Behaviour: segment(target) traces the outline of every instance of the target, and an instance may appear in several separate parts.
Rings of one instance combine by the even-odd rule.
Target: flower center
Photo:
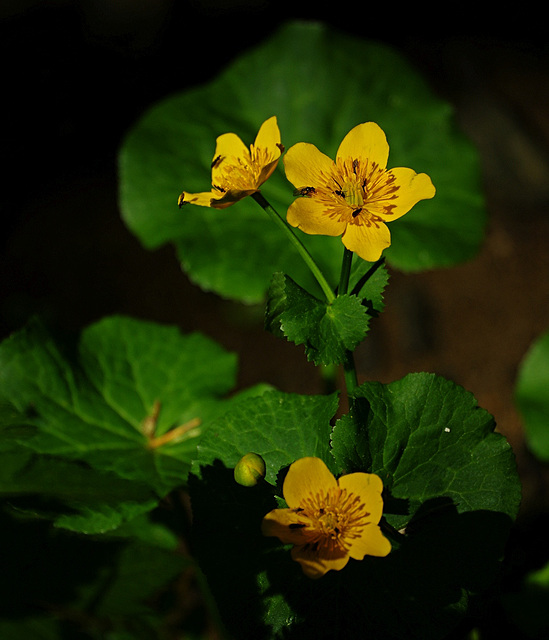
[[[354,180],[344,182],[342,190],[345,195],[345,201],[355,209],[363,206],[364,202],[364,191],[360,183]]]
[[[241,191],[253,188],[254,181],[254,165],[250,162],[248,162],[241,158],[232,157],[227,159],[223,166],[218,184],[213,184],[214,188],[224,192],[230,190]]]
[[[377,163],[366,160],[354,159],[350,157],[344,160],[338,158],[335,172],[327,181],[327,189],[319,196],[326,201],[328,214],[332,217],[336,217],[350,224],[361,225],[376,225],[380,221],[379,214],[390,215],[395,206],[394,202],[398,188],[394,183],[394,174],[379,167]]]
[[[322,550],[330,552],[343,552],[349,546],[350,540],[358,536],[366,523],[366,519],[369,514],[359,498],[338,487],[333,487],[324,494],[311,494],[300,503],[299,514],[304,517],[303,532],[309,546],[315,550]]]
[[[220,171],[213,184],[213,188],[221,192],[225,192],[229,190],[238,191],[254,190],[259,188],[263,181],[263,177],[262,173],[265,167],[274,160],[274,156],[269,150],[251,145],[249,154],[244,157],[229,156],[225,157],[220,156],[214,160],[212,167],[219,167]]]

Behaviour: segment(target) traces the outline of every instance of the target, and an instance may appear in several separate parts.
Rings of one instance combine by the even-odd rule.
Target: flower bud
[[[234,477],[236,482],[241,485],[248,487],[255,486],[259,481],[265,477],[266,466],[262,457],[255,453],[247,453],[238,462],[234,469]]]

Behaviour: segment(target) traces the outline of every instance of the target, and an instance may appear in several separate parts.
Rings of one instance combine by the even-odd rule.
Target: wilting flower
[[[378,525],[383,511],[382,490],[382,481],[377,475],[360,472],[345,475],[336,480],[323,461],[314,457],[304,457],[291,464],[283,485],[283,494],[289,508],[272,510],[263,518],[262,531],[264,535],[277,537],[285,544],[294,544],[291,553],[293,559],[300,563],[305,574],[312,578],[321,578],[328,570],[341,570],[351,558],[362,560],[365,555],[386,556],[391,550],[390,542],[383,535]]]
[[[276,117],[274,116],[264,122],[261,126],[254,142],[248,149],[239,137],[233,133],[226,133],[217,138],[215,152],[211,166],[212,170],[212,190],[208,192],[190,193],[183,191],[179,197],[178,203],[180,207],[186,204],[193,204],[216,208],[226,208],[245,197],[258,191],[261,186],[273,173],[284,150],[281,139]]]
[[[390,233],[385,223],[393,221],[405,214],[420,200],[432,198],[436,192],[429,176],[423,173],[419,174],[408,168],[386,169],[389,152],[389,147],[384,133],[376,123],[369,122],[355,126],[344,138],[338,149],[335,162],[310,143],[299,143],[291,147],[285,155],[284,162],[287,179],[296,187],[294,194],[301,196],[292,203],[287,214],[287,222],[307,233],[334,236],[342,235],[342,244],[365,260],[374,261],[380,258],[382,251],[391,244]]]

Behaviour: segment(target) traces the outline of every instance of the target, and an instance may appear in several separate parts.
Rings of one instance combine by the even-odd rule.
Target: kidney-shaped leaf
[[[332,451],[337,472],[374,471],[384,481],[384,533],[391,539],[392,551],[386,558],[366,557],[360,563],[351,559],[341,572],[330,571],[318,581],[307,578],[291,557],[288,545],[261,535],[261,520],[269,510],[283,505],[273,495],[279,470],[301,455],[326,456],[325,445],[319,444],[326,436],[326,419],[335,408],[314,398],[303,398],[276,393],[261,396],[259,403],[239,404],[238,411],[222,417],[205,435],[198,452],[203,464],[200,477],[190,474],[196,554],[210,584],[227,628],[235,635],[268,638],[305,638],[362,637],[365,628],[373,640],[438,640],[448,636],[467,612],[470,595],[481,593],[496,577],[507,537],[518,508],[520,488],[513,455],[503,436],[494,433],[494,418],[478,406],[473,396],[452,382],[430,374],[412,374],[392,384],[364,383],[353,394],[351,414],[338,419],[332,434]],[[242,487],[234,481],[230,467],[242,454],[256,447],[267,463],[266,481],[252,487]],[[400,535],[394,528],[406,529]]]
[[[368,469],[381,476],[392,499],[407,501],[406,514],[388,516],[396,527],[403,527],[411,521],[420,507],[433,500],[444,498],[453,503],[458,512],[481,510],[498,511],[514,519],[520,499],[520,489],[514,456],[506,439],[494,432],[495,424],[493,417],[478,405],[473,395],[451,381],[432,374],[412,374],[387,385],[374,382],[366,382],[354,391],[355,402],[352,414],[343,417],[336,426],[332,438],[333,452],[340,466],[348,471]]]
[[[196,452],[197,436],[219,409],[219,401],[235,384],[236,358],[211,340],[199,333],[183,335],[176,328],[123,317],[110,317],[102,320],[84,330],[75,353],[63,347],[36,321],[0,344],[0,406],[11,407],[8,417],[2,421],[3,433],[36,452],[72,460],[80,460],[100,470],[114,472],[120,477],[145,484],[161,495],[184,482],[192,459]]]
[[[247,145],[252,143],[263,120],[276,115],[285,147],[301,141],[312,143],[333,158],[344,135],[360,122],[375,121],[385,130],[390,147],[389,168],[404,166],[430,175],[437,190],[434,199],[418,203],[407,215],[390,225],[393,242],[385,255],[392,266],[404,270],[418,270],[459,263],[475,254],[483,237],[485,220],[477,152],[456,127],[450,106],[435,96],[418,72],[397,52],[382,44],[355,38],[315,23],[289,23],[255,49],[244,54],[207,85],[176,94],[153,106],[128,134],[120,153],[120,200],[123,218],[145,247],[153,248],[170,241],[176,245],[183,268],[197,285],[227,297],[245,301],[262,301],[274,271],[286,272],[296,282],[313,293],[316,286],[295,250],[250,197],[222,211],[190,205],[178,211],[177,199],[181,191],[208,191],[216,137],[229,131],[238,134]],[[340,239],[305,235],[297,231],[335,288],[343,248]],[[261,191],[283,217],[294,196],[280,165]]]

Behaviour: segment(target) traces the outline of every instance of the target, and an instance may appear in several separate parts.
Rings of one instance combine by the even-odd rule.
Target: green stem
[[[284,220],[280,216],[277,211],[273,208],[259,191],[251,195],[251,196],[266,212],[277,225],[284,231],[307,265],[321,287],[329,304],[335,300],[335,296],[327,281],[316,263],[304,245],[295,234],[291,226]]]
[[[347,294],[348,290],[349,280],[353,255],[354,253],[345,247],[344,249],[340,280],[338,288],[338,295],[343,295]]]
[[[344,377],[347,393],[350,394],[358,385],[358,381],[353,352],[347,351],[345,359],[343,363]],[[340,279],[338,290],[338,295],[345,295],[348,291],[350,274],[353,256],[353,252],[345,247],[344,249]]]
[[[344,377],[347,393],[350,394],[358,385],[358,381],[355,363],[354,359],[354,355],[351,351],[347,351],[345,359],[343,363]]]

